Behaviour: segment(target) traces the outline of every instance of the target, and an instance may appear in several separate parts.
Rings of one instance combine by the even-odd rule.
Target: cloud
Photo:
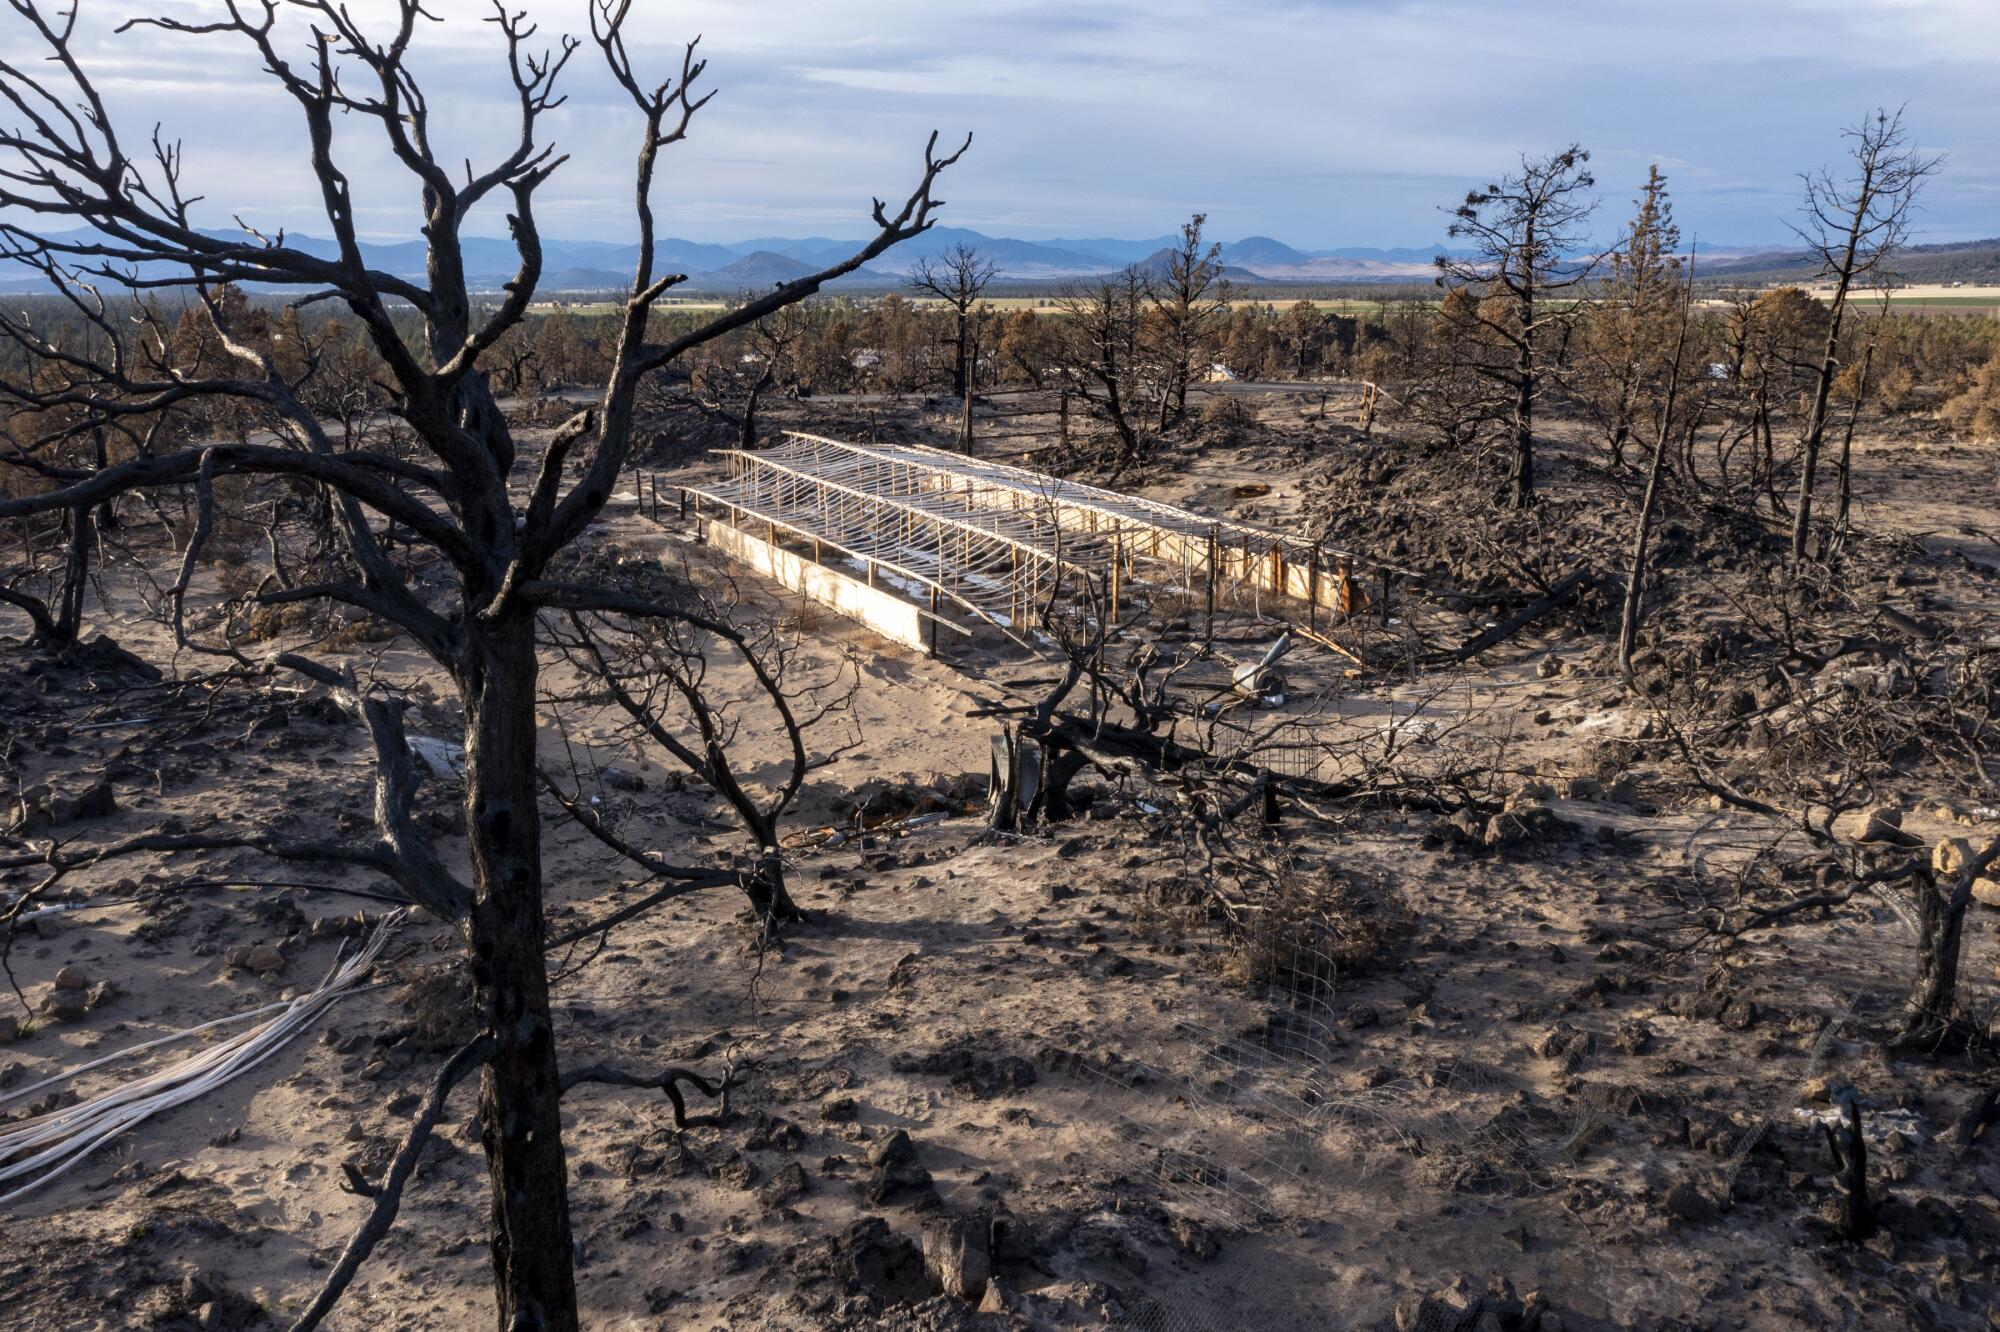
[[[635,7],[630,44],[642,70],[677,71],[682,43],[699,33],[717,97],[663,162],[658,201],[666,230],[698,239],[737,239],[748,232],[860,234],[871,196],[896,197],[914,181],[927,134],[976,132],[975,148],[944,188],[953,224],[1023,235],[1156,234],[1200,208],[1219,235],[1270,233],[1303,245],[1424,243],[1440,231],[1437,207],[1519,159],[1579,140],[1594,151],[1610,229],[1653,160],[1668,171],[1684,227],[1725,243],[1782,238],[1801,172],[1838,160],[1841,128],[1875,104],[1903,104],[1924,145],[1953,156],[1927,197],[1923,228],[1935,237],[1993,234],[2000,124],[1989,72],[2000,56],[1989,0],[1394,0],[1156,0],[1088,4],[987,0],[687,0]],[[191,185],[216,213],[323,231],[297,115],[242,42],[138,30],[112,35],[108,14],[86,5],[85,55],[133,134],[159,120],[186,141]],[[545,127],[570,160],[536,205],[552,233],[625,237],[638,122],[587,42],[566,76],[572,100]],[[415,49],[445,160],[503,154],[515,124],[496,31],[472,0],[450,0],[445,23],[423,26]],[[367,226],[389,236],[413,226],[416,193],[369,124],[350,116],[339,142]],[[550,42],[571,5],[533,5]],[[186,0],[169,8],[194,18],[219,9],[210,0]],[[294,21],[284,49],[304,55],[309,39]],[[383,0],[358,0],[363,21],[381,22]],[[478,226],[501,230],[497,207]]]

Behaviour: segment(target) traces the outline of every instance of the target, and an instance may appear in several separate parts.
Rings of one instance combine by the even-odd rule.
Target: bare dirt
[[[1277,829],[1273,849],[1350,896],[1372,932],[1331,967],[1318,943],[1261,961],[1185,910],[1193,867],[1170,813],[1101,784],[1086,819],[1023,836],[995,837],[976,811],[994,723],[970,713],[1048,672],[1032,663],[931,662],[870,641],[841,622],[746,586],[828,670],[846,653],[862,674],[851,716],[828,731],[795,830],[849,826],[856,803],[961,811],[915,830],[794,848],[793,890],[814,918],[766,949],[735,895],[691,897],[612,933],[604,950],[557,959],[556,1013],[566,1061],[737,1071],[727,1122],[677,1132],[664,1098],[605,1087],[572,1094],[566,1124],[586,1324],[595,1328],[1336,1327],[1500,1327],[1983,1328],[2000,1298],[2000,1155],[1990,1137],[1959,1153],[1945,1137],[1994,1072],[1964,1059],[1886,1053],[1875,1034],[1905,995],[1914,949],[1888,908],[1862,904],[1716,954],[1683,929],[1690,868],[1748,856],[1771,839],[1758,822],[1657,782],[1644,714],[1602,671],[1602,641],[1558,619],[1440,684],[1386,675],[1355,683],[1357,712],[1424,704],[1508,745],[1509,774],[1559,816],[1554,833],[1489,852],[1424,813],[1377,809]],[[0,1327],[30,1329],[283,1325],[305,1303],[367,1206],[342,1187],[344,1161],[378,1176],[451,1039],[444,987],[457,942],[439,926],[403,927],[378,980],[248,1077],[124,1134],[59,1182],[0,1211]],[[370,752],[361,731],[301,693],[262,685],[183,691],[14,651],[0,654],[0,709],[20,784],[109,782],[116,811],[63,828],[64,837],[255,823],[322,834],[366,823]],[[67,966],[116,988],[79,1020],[47,1021],[0,1049],[0,1091],[316,983],[380,904],[281,887],[184,887],[191,882],[271,883],[273,867],[245,851],[127,859],[69,884],[81,900],[135,880],[144,902],[52,919],[12,943],[10,970],[32,1013]],[[460,1090],[386,1241],[329,1325],[349,1329],[471,1328],[492,1320],[483,1232],[486,1183],[469,1091]],[[1862,522],[1910,542],[1905,601],[1933,618],[1993,609],[1995,456],[1934,439],[1880,437],[1862,450]],[[1252,441],[1190,452],[1132,480],[1138,490],[1276,527],[1302,519],[1341,483],[1319,465],[1354,440],[1275,398]],[[586,714],[546,751],[625,769],[596,788],[629,836],[687,861],[736,853],[719,805],[668,769],[630,755],[610,718]],[[1865,1100],[1885,1225],[1865,1246],[1841,1243],[1827,1221],[1832,1176],[1817,1119],[1844,1083]],[[639,895],[585,833],[551,819],[548,874],[558,928]],[[966,1217],[992,1240],[994,1278],[981,1306],[939,1292],[923,1264],[924,1229]],[[1920,769],[1897,801],[1922,840],[2000,832],[1997,812],[1925,784]],[[600,539],[718,580],[701,551],[640,518],[626,500]],[[1963,969],[1969,1007],[1991,1021],[2000,911],[1974,906]],[[163,665],[173,654],[150,622],[101,617],[94,626]],[[234,949],[271,942],[283,958],[268,974],[229,962]],[[426,817],[449,830],[458,793],[447,782],[427,792]],[[420,661],[390,644],[381,669],[414,678]],[[367,876],[297,872],[297,879],[368,890]],[[124,1065],[77,1080],[86,1095]]]

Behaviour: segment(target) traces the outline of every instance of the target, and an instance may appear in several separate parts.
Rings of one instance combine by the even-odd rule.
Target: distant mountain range
[[[841,281],[846,288],[892,288],[905,284],[912,267],[961,243],[977,249],[1004,282],[1050,282],[1112,273],[1133,264],[1157,269],[1178,237],[1023,240],[940,226],[899,246]],[[764,287],[801,277],[847,258],[865,242],[856,239],[759,237],[723,245],[667,237],[656,243],[656,269],[688,273],[685,291],[728,293]],[[1227,276],[1240,281],[1403,281],[1428,279],[1438,247],[1395,249],[1351,248],[1304,251],[1268,237],[1251,237],[1222,246]],[[613,291],[627,285],[638,254],[635,244],[543,238],[545,292]],[[511,277],[519,260],[510,241],[468,236],[463,242],[468,275],[481,289],[496,290]],[[363,243],[369,265],[400,276],[420,278],[425,270],[423,242]],[[322,257],[334,257],[335,247],[329,239],[292,233],[286,244]],[[38,274],[0,270],[0,290],[34,290],[42,284]]]
[[[998,279],[1021,284],[1051,283],[1115,272],[1131,264],[1159,272],[1179,237],[1025,240],[939,226],[897,247],[840,282],[842,289],[889,289],[904,286],[912,267],[961,243],[995,264]],[[656,244],[656,270],[685,272],[690,278],[680,291],[725,294],[761,289],[817,271],[850,256],[864,242],[823,237],[758,237],[723,245],[667,237]],[[1268,236],[1252,236],[1222,244],[1225,275],[1238,282],[1298,283],[1428,282],[1441,247],[1300,249]],[[545,238],[542,291],[553,294],[613,291],[627,286],[638,254],[634,244]],[[1909,247],[1898,259],[1897,271],[1909,281],[2000,281],[2000,239]],[[1766,280],[1801,280],[1811,273],[1794,246],[1705,247],[1700,259],[1702,276]],[[463,241],[468,274],[479,289],[496,290],[513,275],[518,258],[510,241],[470,236]],[[422,278],[426,259],[422,241],[363,245],[369,265],[402,276]],[[35,290],[42,284],[38,274],[0,266],[0,291]],[[329,258],[336,249],[328,239],[290,234],[287,244]]]

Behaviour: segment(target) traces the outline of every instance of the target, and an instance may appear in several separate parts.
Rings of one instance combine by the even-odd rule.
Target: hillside
[[[1895,278],[1906,284],[1929,284],[1959,282],[1978,285],[2000,282],[2000,237],[1970,241],[1910,246],[1898,253],[1892,267]],[[1800,251],[1787,254],[1758,253],[1701,265],[1702,276],[1747,283],[1808,282],[1818,275],[1818,264]]]

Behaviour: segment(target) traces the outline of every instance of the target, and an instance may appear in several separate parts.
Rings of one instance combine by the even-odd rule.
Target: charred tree
[[[694,91],[705,67],[689,44],[676,78],[642,80],[625,47],[629,0],[593,3],[590,36],[641,120],[635,177],[639,249],[602,397],[557,432],[532,476],[489,386],[484,358],[524,317],[543,274],[534,200],[564,161],[538,134],[578,38],[538,52],[531,24],[503,9],[495,21],[520,132],[511,152],[484,170],[466,168],[434,145],[430,112],[408,58],[425,12],[418,0],[397,0],[389,33],[365,32],[350,9],[312,0],[312,32],[295,29],[278,6],[227,6],[217,17],[141,19],[141,27],[241,43],[299,113],[336,251],[331,258],[270,237],[224,237],[199,225],[181,185],[178,147],[132,157],[74,42],[75,12],[48,13],[34,0],[9,0],[43,59],[0,65],[0,88],[14,105],[73,108],[1,132],[0,211],[38,221],[4,228],[4,252],[44,268],[66,293],[103,287],[184,291],[215,357],[197,371],[132,354],[129,332],[99,303],[75,302],[104,352],[60,352],[66,383],[54,392],[31,375],[8,378],[0,397],[22,412],[63,408],[103,424],[196,404],[232,404],[255,417],[258,434],[140,456],[100,469],[54,469],[43,492],[0,500],[0,518],[84,510],[130,491],[194,484],[203,513],[183,569],[192,568],[212,523],[218,478],[293,478],[330,494],[343,548],[337,576],[261,594],[266,605],[330,599],[395,627],[449,675],[463,703],[464,805],[472,883],[459,884],[406,824],[409,753],[384,723],[377,863],[462,935],[480,1020],[491,1043],[483,1062],[480,1123],[489,1166],[496,1325],[508,1332],[568,1332],[578,1326],[556,1043],[549,1018],[536,749],[538,616],[581,595],[551,573],[608,502],[630,451],[639,383],[692,350],[799,301],[933,224],[935,180],[959,158],[927,148],[919,183],[900,206],[874,205],[875,235],[846,258],[662,341],[654,339],[653,307],[682,277],[657,270],[651,194],[661,151],[682,140],[707,97]],[[242,315],[223,299],[223,282],[304,288],[345,306],[377,357],[413,449],[337,448],[292,366],[243,335]],[[370,267],[334,132],[340,119],[375,128],[420,198],[428,265],[421,281]],[[472,300],[461,237],[466,216],[488,198],[507,197],[519,268],[497,305]],[[34,367],[53,354],[32,325],[0,316],[0,330]],[[416,593],[402,561],[419,558],[449,572],[448,589],[437,602]],[[399,534],[402,556],[380,536],[383,521]],[[408,339],[404,309],[416,311],[421,336]],[[585,460],[572,479],[564,466],[573,451]]]
[[[1655,424],[1653,446],[1640,508],[1635,521],[1632,553],[1621,611],[1617,658],[1619,671],[1629,689],[1633,683],[1632,661],[1643,614],[1645,592],[1649,571],[1649,547],[1678,406],[1690,331],[1693,282],[1693,261],[1690,255],[1680,310],[1680,324],[1667,374],[1664,396]]]
[[[1900,113],[1880,109],[1845,133],[1850,142],[1851,175],[1842,181],[1826,171],[1805,177],[1804,221],[1793,228],[1818,268],[1818,278],[1833,284],[1828,303],[1830,315],[1815,369],[1810,406],[1801,437],[1799,489],[1793,511],[1791,557],[1795,565],[1807,555],[1817,474],[1828,422],[1835,379],[1841,368],[1841,339],[1854,286],[1883,270],[1907,235],[1914,206],[1923,183],[1941,167],[1942,157],[1921,154],[1912,146]]]
[[[1162,252],[1154,269],[1146,274],[1146,287],[1158,353],[1156,360],[1161,372],[1157,427],[1162,432],[1185,418],[1188,388],[1228,311],[1229,287],[1223,275],[1220,244],[1204,243],[1205,215],[1198,213],[1182,226],[1178,242]]]
[[[1437,285],[1471,298],[1446,308],[1457,311],[1451,328],[1472,369],[1498,393],[1508,422],[1509,465],[1507,492],[1510,506],[1524,509],[1534,498],[1535,411],[1549,389],[1562,335],[1579,310],[1579,301],[1565,298],[1588,279],[1598,260],[1579,256],[1584,227],[1595,207],[1585,196],[1595,183],[1588,169],[1589,152],[1573,145],[1546,159],[1523,158],[1520,172],[1468,193],[1452,213],[1449,237],[1470,244],[1470,256],[1439,255]]]
[[[1120,274],[1066,289],[1058,301],[1069,343],[1063,362],[1065,378],[1084,407],[1111,428],[1117,440],[1112,469],[1119,472],[1145,458],[1146,444],[1138,418],[1140,387],[1145,379],[1140,333],[1143,317],[1144,277],[1135,269],[1129,268]]]
[[[973,450],[972,404],[977,373],[977,305],[995,275],[997,267],[974,248],[959,242],[938,256],[923,256],[911,270],[910,288],[918,294],[938,300],[949,310],[953,328],[952,393],[960,405],[959,448],[969,455]]]

